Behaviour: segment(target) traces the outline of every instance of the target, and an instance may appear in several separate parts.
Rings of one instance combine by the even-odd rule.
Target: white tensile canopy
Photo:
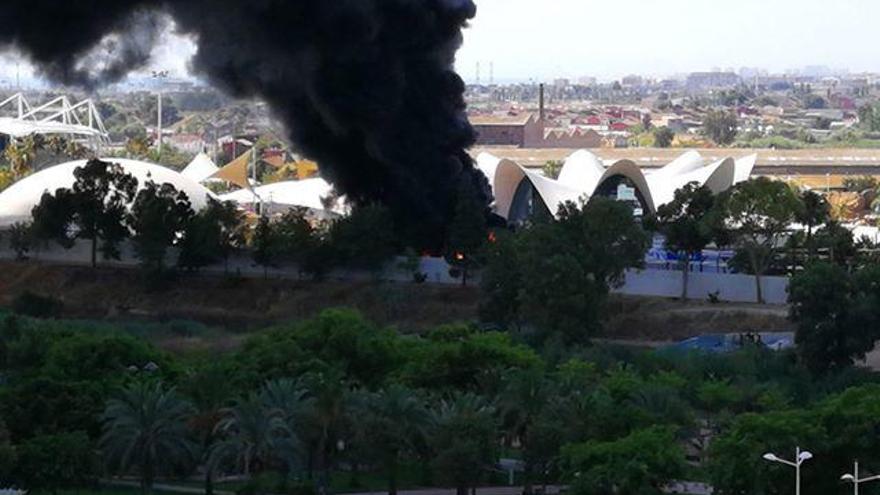
[[[328,211],[332,213],[341,214],[345,211],[344,201],[338,198],[328,209],[325,205],[325,199],[333,196],[333,187],[322,178],[314,178],[295,181],[285,181],[263,185],[252,189],[242,189],[220,196],[222,201],[232,201],[239,204],[252,204],[257,202],[269,205],[292,207],[305,207],[313,210]]]
[[[206,180],[219,170],[215,163],[204,153],[200,151],[195,157],[181,172],[182,175],[195,181],[200,183]]]

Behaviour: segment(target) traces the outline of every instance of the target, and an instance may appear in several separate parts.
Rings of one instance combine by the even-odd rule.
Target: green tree
[[[625,270],[630,267],[641,267],[644,262],[644,254],[648,247],[649,237],[633,217],[632,208],[627,204],[603,198],[593,198],[585,207],[579,207],[571,203],[563,204],[560,208],[558,221],[535,224],[520,233],[519,254],[519,266],[505,267],[509,270],[520,270],[522,285],[517,289],[521,314],[546,337],[548,333],[557,333],[570,342],[583,341],[598,329],[604,303],[611,288],[622,282]]]
[[[547,177],[551,179],[557,179],[563,167],[564,162],[559,160],[549,160],[545,162],[542,168],[543,174]]]
[[[141,491],[145,494],[151,493],[154,480],[158,474],[187,463],[195,457],[195,448],[188,438],[186,424],[193,412],[192,405],[178,396],[174,389],[167,389],[160,383],[141,381],[130,386],[108,402],[102,417],[104,426],[100,444],[105,457],[110,465],[123,473],[135,468],[141,480]]]
[[[721,201],[725,219],[725,226],[731,236],[736,249],[747,258],[750,271],[755,276],[757,300],[760,304],[764,302],[760,277],[765,273],[780,245],[780,240],[796,219],[796,214],[802,207],[797,197],[786,183],[760,177],[739,184],[727,192]]]
[[[263,267],[264,273],[264,278],[268,279],[268,269],[277,265],[282,247],[281,238],[275,226],[268,217],[261,217],[258,221],[250,240],[250,244],[253,261],[258,265]]]
[[[749,413],[738,416],[730,427],[713,441],[710,450],[709,472],[712,484],[719,495],[765,495],[788,492],[791,488],[793,477],[791,470],[775,463],[770,463],[762,459],[763,453],[772,452],[788,458],[794,457],[795,446],[808,449],[819,457],[821,447],[826,443],[824,429],[814,415],[802,410],[789,410],[761,414]],[[803,486],[816,486],[818,481],[825,476],[821,470],[803,469]]]
[[[492,468],[496,461],[498,432],[495,417],[495,408],[491,406],[480,396],[468,393],[457,395],[441,402],[434,419],[434,427],[430,442],[435,455],[433,461],[434,468],[441,480],[455,487],[457,495],[467,495],[469,488],[474,487],[484,478],[486,472]]]
[[[27,260],[27,254],[32,249],[33,234],[32,223],[15,222],[11,227],[9,233],[9,247],[15,252],[17,261]]]
[[[498,403],[502,420],[502,427],[507,433],[507,440],[510,445],[519,444],[523,454],[524,469],[523,474],[524,494],[531,494],[536,469],[540,474],[545,471],[561,445],[561,425],[554,424],[550,408],[557,391],[552,383],[544,374],[543,370],[538,368],[510,371],[505,377]]]
[[[667,483],[680,477],[685,471],[685,460],[683,451],[675,437],[673,430],[667,427],[655,426],[650,428],[636,431],[620,439],[604,442],[593,441],[579,444],[570,444],[563,448],[562,455],[568,478],[572,483],[572,492],[578,495],[588,494],[609,495],[626,493],[637,494],[663,494],[663,488]]]
[[[22,443],[17,450],[17,476],[30,491],[47,491],[56,495],[60,489],[82,488],[89,487],[97,480],[99,463],[93,448],[92,441],[84,431],[35,436]]]
[[[462,286],[466,286],[469,272],[480,267],[484,262],[485,249],[488,234],[486,220],[486,209],[484,203],[478,200],[475,190],[469,179],[465,179],[461,183],[457,193],[457,197],[454,215],[448,229],[446,245],[446,259],[452,267],[460,271]]]
[[[403,382],[412,386],[444,392],[463,391],[478,391],[498,383],[503,373],[511,369],[522,369],[540,366],[541,360],[534,350],[524,344],[514,343],[510,334],[499,332],[482,332],[470,326],[459,324],[441,326],[428,333],[425,340],[407,350],[405,363],[400,371],[400,375]]]
[[[808,252],[808,260],[812,260],[815,256],[815,246],[813,236],[814,232],[817,227],[826,223],[830,220],[830,207],[824,196],[808,190],[800,194],[800,204],[796,214],[796,220],[806,227],[806,244]]]
[[[164,269],[167,250],[176,243],[193,216],[193,212],[187,195],[170,184],[166,183],[158,185],[150,180],[137,195],[131,208],[130,223],[133,234],[134,251],[144,267],[159,272]]]
[[[377,274],[391,258],[395,255],[397,250],[393,219],[388,208],[374,204],[355,208],[349,216],[336,221],[331,225],[329,233],[329,240],[336,257],[343,266],[352,269],[366,270]]]
[[[796,342],[799,357],[806,366],[815,373],[823,373],[829,370],[849,367],[873,348],[878,335],[876,328],[880,303],[877,285],[880,281],[880,269],[872,267],[864,269],[853,277],[838,265],[819,262],[809,266],[791,278],[789,289],[790,317],[797,325]]]
[[[494,231],[494,242],[490,243],[487,249],[487,261],[481,277],[481,297],[479,311],[481,320],[499,324],[504,328],[518,328],[522,318],[519,291],[523,284],[518,240],[519,237],[504,230]]]
[[[736,137],[737,133],[738,122],[735,114],[722,110],[711,110],[703,117],[703,133],[718,145],[727,145],[733,143]]]
[[[280,256],[297,266],[299,274],[307,272],[322,272],[326,267],[313,267],[310,262],[314,260],[315,252],[324,248],[322,234],[313,221],[309,219],[309,213],[307,208],[298,207],[289,209],[276,222],[275,227],[278,237]]]
[[[42,196],[40,202],[32,210],[32,231],[34,240],[45,245],[51,240],[66,249],[72,248],[75,240],[71,229],[74,218],[75,198],[71,190],[67,189],[58,189],[54,195],[45,192]]]
[[[216,444],[222,439],[217,427],[223,416],[223,408],[229,398],[231,374],[224,362],[213,361],[196,367],[187,374],[183,379],[181,388],[187,397],[191,398],[195,411],[189,423],[190,428],[194,433],[200,448],[200,460],[204,467],[204,487],[206,495],[213,495],[214,488],[213,483],[216,467],[212,462],[211,456]]]
[[[675,137],[675,132],[665,126],[655,128],[653,132],[654,140],[654,146],[660,148],[669,148],[672,144]]]
[[[14,177],[19,178],[27,174],[31,169],[38,150],[38,143],[31,136],[25,137],[27,138],[15,140],[8,144],[4,150],[4,156],[9,164]]]
[[[75,181],[72,188],[73,222],[77,229],[77,238],[87,239],[91,240],[91,263],[94,268],[97,262],[96,256],[99,239],[101,242],[100,250],[105,259],[119,259],[118,244],[128,236],[129,232],[125,222],[128,204],[133,200],[137,187],[137,180],[125,171],[120,165],[93,159],[74,171]],[[64,206],[65,201],[59,203]]]
[[[817,247],[827,251],[829,261],[846,267],[853,258],[857,255],[856,245],[852,231],[835,221],[829,219],[820,230],[816,232],[815,241]]]
[[[213,446],[210,463],[212,470],[216,467],[232,460],[236,467],[241,469],[245,477],[249,478],[252,473],[259,473],[268,468],[276,457],[276,452],[283,450],[284,443],[292,440],[291,435],[283,416],[283,412],[277,409],[266,407],[261,397],[254,393],[242,399],[238,400],[234,406],[222,409],[222,418],[217,424],[215,429],[222,439]]]
[[[343,426],[346,421],[350,395],[345,375],[337,369],[330,368],[325,371],[309,373],[303,377],[302,381],[312,406],[308,420],[315,432],[314,452],[313,457],[315,470],[318,474],[317,486],[319,493],[327,493],[329,488],[330,476],[333,454],[337,447],[338,441],[343,440],[341,435]]]
[[[190,269],[196,269],[224,260],[224,269],[228,274],[228,260],[233,251],[244,244],[244,217],[233,202],[220,202],[208,197],[208,203],[206,207],[191,217],[187,223],[179,244],[180,251],[178,261],[179,266]]]
[[[415,452],[417,444],[421,441],[430,422],[430,416],[421,399],[411,390],[401,385],[393,384],[375,393],[367,395],[365,402],[364,415],[358,420],[363,423],[365,441],[370,446],[368,450],[375,451],[377,461],[381,462],[388,480],[388,495],[396,495],[398,490],[399,465],[401,461],[408,458]]]
[[[688,283],[688,275],[690,271],[690,260],[695,256],[700,255],[707,245],[712,241],[715,228],[714,223],[718,216],[714,214],[715,202],[714,195],[708,187],[692,182],[675,191],[673,201],[660,206],[655,216],[657,230],[663,235],[666,249],[677,253],[682,266],[682,288],[681,299],[685,299],[687,295]]]

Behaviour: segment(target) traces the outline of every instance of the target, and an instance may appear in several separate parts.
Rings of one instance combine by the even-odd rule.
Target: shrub
[[[39,318],[54,318],[60,316],[64,308],[63,302],[51,296],[44,296],[28,291],[26,291],[16,296],[13,302],[13,311],[17,314]]]

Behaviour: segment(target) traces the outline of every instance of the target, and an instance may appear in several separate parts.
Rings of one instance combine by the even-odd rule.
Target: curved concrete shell
[[[495,197],[494,210],[500,216],[509,220],[512,209],[517,208],[517,201],[522,201],[524,183],[532,188],[551,214],[557,214],[560,202],[588,199],[609,186],[609,181],[624,178],[635,187],[639,199],[648,212],[655,212],[658,207],[673,200],[676,190],[691,182],[706,186],[716,194],[722,192],[737,183],[749,179],[758,155],[752,155],[736,160],[728,157],[707,165],[697,151],[687,151],[662,168],[646,173],[630,160],[621,160],[606,168],[596,156],[584,149],[574,153],[565,161],[558,179],[554,180],[527,169],[510,160],[498,158],[483,152],[477,159],[478,167],[489,177]]]

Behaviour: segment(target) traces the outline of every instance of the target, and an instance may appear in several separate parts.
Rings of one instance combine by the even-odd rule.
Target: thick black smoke
[[[89,88],[115,80],[146,63],[151,46],[160,28],[158,13],[170,14],[181,31],[196,37],[198,49],[192,66],[215,86],[236,97],[257,97],[266,101],[286,125],[291,141],[322,166],[322,174],[355,203],[382,202],[392,209],[399,227],[422,246],[438,246],[451,213],[459,182],[468,181],[489,201],[488,187],[464,150],[474,142],[474,133],[465,116],[464,83],[453,71],[454,56],[461,43],[461,30],[477,10],[471,0],[6,0],[0,10],[0,47],[8,44],[28,55],[48,77],[60,82]],[[98,67],[82,61],[100,47],[111,46],[110,60]]]

